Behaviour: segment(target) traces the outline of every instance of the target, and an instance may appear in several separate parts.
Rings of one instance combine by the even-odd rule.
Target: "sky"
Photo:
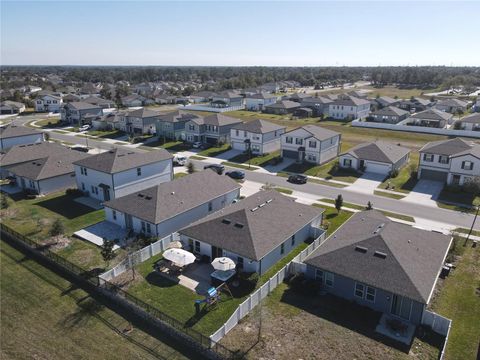
[[[37,1],[0,1],[1,21],[0,65],[169,65],[186,66],[190,65],[211,66],[370,66],[411,65],[480,66],[480,47],[478,41],[480,9],[480,1],[461,2],[411,1],[356,1],[352,2],[342,1],[277,2],[269,1],[166,2],[162,1],[65,1],[61,2]]]

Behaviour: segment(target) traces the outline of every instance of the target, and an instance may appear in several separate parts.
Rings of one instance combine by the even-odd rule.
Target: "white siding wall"
[[[0,142],[0,149],[2,150],[7,149],[13,146],[18,145],[37,143],[42,142],[44,141],[44,137],[43,133],[38,133],[40,134],[37,134],[22,136],[15,137],[3,139]]]
[[[340,167],[344,167],[348,168],[349,167],[344,165],[344,159],[351,160],[351,168],[358,170],[359,165],[359,161],[355,158],[352,156],[348,154],[345,154],[341,156],[340,155],[339,162]]]
[[[59,176],[39,181],[40,191],[41,194],[46,194],[57,191],[75,187],[76,182],[75,180],[75,176],[72,172],[71,174],[67,174],[62,176]]]
[[[80,166],[74,165],[75,171],[75,175],[78,189],[88,192],[88,196],[103,201],[104,197],[103,190],[98,185],[102,183],[110,186],[110,195],[112,200],[114,195],[112,190],[113,188],[112,180],[112,176],[109,174],[97,171],[91,169],[87,169],[87,175],[82,175],[81,173]],[[98,188],[98,194],[92,192],[92,186]],[[81,185],[84,184],[84,187]]]

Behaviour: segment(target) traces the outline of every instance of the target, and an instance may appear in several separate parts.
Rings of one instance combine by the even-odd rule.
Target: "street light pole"
[[[477,205],[476,210],[476,211],[471,227],[467,236],[464,243],[464,246],[466,246],[473,230],[480,208],[480,205]]]

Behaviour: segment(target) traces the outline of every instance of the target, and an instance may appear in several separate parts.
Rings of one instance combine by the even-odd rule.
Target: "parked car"
[[[223,165],[219,164],[212,164],[204,166],[204,169],[210,169],[216,172],[220,175],[223,174],[225,167]]]
[[[89,124],[85,125],[84,125],[79,128],[79,131],[86,131],[90,129],[91,127],[91,125],[87,125]]]
[[[245,177],[245,172],[238,170],[232,170],[234,171],[229,171],[224,174],[227,176],[228,176],[233,179],[244,179]]]
[[[194,142],[192,145],[192,147],[196,149],[200,149],[202,147],[202,143],[200,142]]]
[[[288,182],[298,184],[303,184],[307,183],[307,176],[299,174],[295,175],[290,175],[287,180]]]
[[[178,155],[175,155],[173,161],[173,165],[178,166],[185,166],[187,162],[187,157]]]

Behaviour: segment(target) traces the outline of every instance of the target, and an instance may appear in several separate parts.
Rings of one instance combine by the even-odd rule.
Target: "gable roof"
[[[381,109],[377,110],[372,113],[372,115],[387,116],[403,116],[407,114],[409,114],[409,112],[394,106],[388,106]]]
[[[155,111],[142,107],[143,108],[135,109],[137,110],[128,111],[125,116],[132,117],[143,118],[158,117],[159,115],[159,113]]]
[[[438,110],[439,109],[428,109],[411,115],[411,118],[420,119],[426,119],[432,121],[442,121],[449,120],[452,116],[452,114]]]
[[[377,98],[374,100],[380,103],[382,103],[391,104],[399,102],[401,100],[396,99],[386,96],[382,96]]]
[[[208,169],[190,175],[143,190],[106,202],[105,206],[131,215],[154,224],[156,224],[201,205],[230,192],[242,188],[238,183],[226,176],[220,176],[213,171]]]
[[[8,166],[47,157],[65,151],[66,147],[56,143],[40,142],[40,143],[21,145],[17,145],[12,147],[8,150],[6,152],[2,153],[0,158],[1,166]]]
[[[246,96],[247,99],[266,99],[274,98],[278,97],[274,95],[269,93],[261,92],[259,93],[257,93],[249,95]]]
[[[220,113],[214,113],[216,114],[208,115],[208,116],[192,118],[192,121],[199,125],[210,125],[223,126],[235,124],[243,122],[240,119],[227,116]]]
[[[410,149],[400,146],[386,142],[378,141],[379,142],[363,143],[358,145],[352,148],[344,154],[348,154],[356,158],[360,159],[394,164],[401,159],[410,152]]]
[[[304,98],[301,100],[301,104],[304,105],[309,104],[307,105],[318,104],[328,104],[333,102],[334,101],[328,98],[319,96],[320,97],[312,97]]]
[[[480,113],[473,113],[475,114],[471,114],[460,119],[457,121],[464,123],[472,123],[477,124],[475,123],[480,123]]]
[[[98,105],[81,101],[83,102],[73,102],[67,103],[63,106],[66,107],[70,107],[76,110],[89,110],[94,109],[99,110],[101,109]]]
[[[273,104],[267,105],[266,108],[271,108],[288,109],[297,108],[301,106],[300,103],[288,100],[282,100]]]
[[[424,304],[428,303],[451,242],[451,236],[415,228],[405,224],[394,222],[375,210],[356,213],[307,258],[304,262],[310,265],[398,295],[404,296]]]
[[[340,133],[315,125],[306,125],[299,128],[294,129],[286,133],[287,134],[288,134],[295,131],[299,129],[302,129],[306,131],[313,137],[318,140],[323,141],[327,139],[329,139],[338,135],[340,135]]]
[[[331,105],[335,105],[354,106],[358,106],[363,105],[370,104],[370,101],[365,99],[358,98],[353,96],[340,96],[332,102]]]
[[[9,124],[9,125],[2,127],[0,127],[0,138],[3,139],[32,135],[41,134],[38,130],[31,128],[23,126],[18,126]]]
[[[262,119],[256,119],[251,121],[242,123],[235,125],[232,129],[251,132],[252,133],[263,134],[279,130],[286,129],[286,126],[281,126],[267,121]]]
[[[199,117],[198,115],[180,110],[175,111],[164,114],[162,114],[158,115],[160,121],[175,123],[175,122],[188,121]]]
[[[247,258],[258,261],[316,218],[321,214],[324,210],[295,202],[293,198],[285,196],[274,190],[259,192],[193,223],[178,232],[180,233]]]
[[[117,147],[117,148],[95,155],[94,155],[82,160],[74,162],[75,165],[102,172],[111,174],[127,170],[160,161],[172,159],[172,155],[165,149],[159,149],[142,153],[133,151],[133,150]]]
[[[114,101],[105,99],[100,97],[94,96],[90,96],[88,97],[83,99],[83,102],[92,104],[97,105],[108,105],[116,103]]]
[[[458,154],[471,149],[472,145],[460,138],[452,138],[454,139],[443,140],[430,142],[423,146],[418,152],[424,152],[437,154],[450,156]]]
[[[467,102],[454,98],[448,98],[450,99],[445,99],[439,100],[437,103],[437,107],[438,105],[443,106],[449,106],[456,107],[458,106],[465,107],[469,104]]]
[[[20,109],[26,106],[24,105],[26,104],[22,104],[24,103],[9,100],[5,100],[0,103],[0,106],[5,107],[3,106],[7,106],[13,108]]]

